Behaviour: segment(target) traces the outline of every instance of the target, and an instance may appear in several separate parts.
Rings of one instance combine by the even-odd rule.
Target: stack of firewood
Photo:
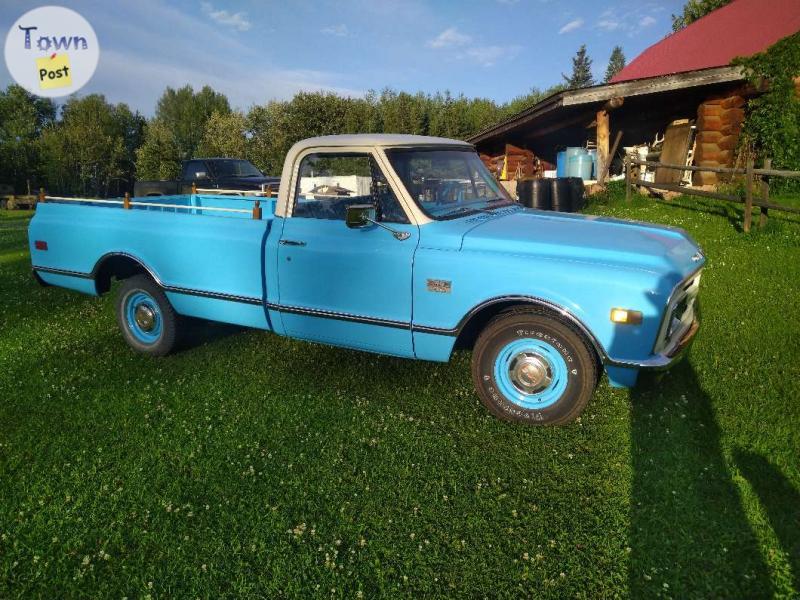
[[[480,157],[491,173],[499,180],[510,180],[541,177],[544,171],[549,165],[536,157],[533,152],[510,144],[506,144],[504,153],[493,157],[482,153]]]

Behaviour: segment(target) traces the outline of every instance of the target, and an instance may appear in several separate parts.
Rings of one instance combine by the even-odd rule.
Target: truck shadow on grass
[[[738,447],[734,452],[734,460],[740,472],[752,487],[784,552],[787,556],[792,575],[795,590],[800,590],[800,493],[784,476],[778,467],[759,454]]]
[[[177,349],[178,352],[182,352],[232,336],[248,330],[246,328],[234,325],[186,317],[183,323],[183,329],[181,333]]]
[[[773,593],[770,576],[725,460],[711,398],[702,388],[688,359],[672,369],[668,378],[644,376],[637,387],[632,390],[632,462],[633,472],[630,533],[632,551],[629,572],[629,589],[633,598],[661,595],[676,597],[769,597]],[[788,498],[784,495],[778,501],[783,508]],[[772,489],[769,482],[764,482],[765,489]]]

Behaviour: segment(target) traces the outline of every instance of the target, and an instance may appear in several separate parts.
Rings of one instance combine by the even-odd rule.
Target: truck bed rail
[[[231,213],[249,215],[254,219],[262,219],[262,209],[260,200],[256,199],[253,203],[251,208],[239,208],[215,206],[210,206],[200,203],[200,199],[209,200],[217,199],[230,202],[233,198],[229,195],[215,194],[196,194],[175,196],[175,198],[187,199],[187,204],[145,201],[132,198],[127,193],[122,199],[107,199],[85,198],[42,195],[38,201],[43,202],[72,202],[86,204],[102,204],[119,206],[126,210],[139,207],[148,208],[157,208],[173,210],[202,211],[221,213]],[[274,214],[274,200],[269,203],[268,214]],[[247,201],[251,199],[240,198]]]

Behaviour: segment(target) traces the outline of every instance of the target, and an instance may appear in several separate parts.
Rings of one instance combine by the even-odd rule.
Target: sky
[[[227,95],[233,107],[243,109],[275,99],[290,99],[297,91],[330,91],[354,97],[387,87],[410,92],[448,91],[505,102],[536,87],[542,89],[562,81],[561,74],[571,72],[571,60],[580,45],[586,43],[596,79],[602,79],[613,45],[621,45],[629,61],[671,31],[671,14],[680,12],[685,0],[232,0],[130,0],[125,2],[85,0],[52,0],[81,14],[93,25],[100,43],[100,60],[93,79],[78,93],[103,93],[110,102],[123,102],[147,116],[152,116],[158,98],[167,86],[180,87],[188,83],[197,89],[207,84]],[[3,0],[0,4],[0,31],[4,37],[13,23],[26,11],[49,3]],[[11,79],[3,60],[0,66],[0,87],[5,88]]]

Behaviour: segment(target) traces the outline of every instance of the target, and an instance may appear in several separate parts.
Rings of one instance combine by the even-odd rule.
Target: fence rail
[[[625,161],[626,201],[630,202],[632,187],[637,186],[649,189],[677,192],[682,194],[716,199],[731,202],[741,203],[745,204],[743,230],[748,233],[751,228],[753,207],[760,207],[760,227],[766,224],[770,209],[789,213],[800,214],[800,208],[782,205],[770,202],[769,183],[771,177],[800,178],[800,171],[780,170],[771,169],[771,159],[764,159],[764,168],[755,169],[752,157],[747,162],[746,168],[736,168],[683,165],[643,160],[628,156]],[[681,186],[676,184],[644,181],[639,177],[633,178],[632,165],[646,166],[684,171],[707,172],[744,176],[745,189],[742,195],[730,194]]]

